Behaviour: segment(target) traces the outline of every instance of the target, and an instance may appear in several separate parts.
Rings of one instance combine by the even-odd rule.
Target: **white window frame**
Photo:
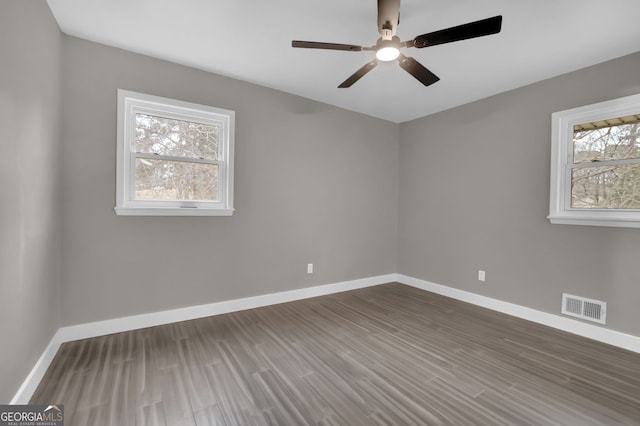
[[[640,113],[640,94],[637,94],[599,103],[552,113],[552,129],[550,211],[548,218],[552,224],[564,224],[617,227],[640,228],[640,209],[585,209],[571,208],[571,168],[573,161],[573,145],[574,125],[627,116]]]
[[[235,111],[218,108],[119,89],[117,95],[117,145],[116,214],[121,215],[154,216],[231,216],[233,212],[233,183],[234,143]],[[140,157],[148,158],[148,155],[136,153],[135,148],[136,123],[135,118],[138,113],[219,126],[219,157],[217,161],[206,161],[218,165],[218,181],[219,201],[161,200],[138,200],[134,199],[135,189],[135,158]],[[177,158],[161,157],[167,159],[180,161],[185,159]]]

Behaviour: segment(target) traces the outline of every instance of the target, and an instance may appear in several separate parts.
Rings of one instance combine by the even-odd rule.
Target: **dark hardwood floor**
[[[305,300],[67,343],[63,344],[30,403],[62,403],[65,407],[66,425],[345,425],[504,425],[591,425],[640,424],[640,355],[396,283]]]

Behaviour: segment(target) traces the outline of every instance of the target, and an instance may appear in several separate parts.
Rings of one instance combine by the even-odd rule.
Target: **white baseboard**
[[[10,404],[27,404],[45,373],[62,343],[77,340],[188,320],[244,310],[347,291],[397,281],[397,274],[384,275],[312,287],[214,303],[107,320],[71,326],[62,327],[58,330],[34,367],[29,374],[12,400]]]
[[[188,320],[250,309],[298,300],[367,287],[395,281],[398,276],[394,274],[385,275],[287,291],[256,296],[158,312],[150,313],[59,328],[61,336],[63,342],[71,341],[127,331]]]
[[[59,329],[11,401],[11,404],[27,404],[45,373],[62,343],[66,342],[188,320],[304,299],[393,282],[397,282],[503,313],[555,328],[598,341],[629,350],[640,353],[640,338],[605,328],[484,296],[399,274],[388,274],[379,276],[257,296],[158,312],[64,327]]]
[[[557,315],[544,312],[522,306],[442,285],[403,275],[398,273],[397,278],[400,283],[452,298],[530,321],[548,326],[574,334],[635,352],[640,353],[640,337],[619,332],[599,326],[589,324],[576,320]]]
[[[60,346],[63,342],[60,337],[60,329],[55,334],[34,366],[10,402],[10,404],[28,404],[29,400],[35,391],[37,387],[56,354]]]

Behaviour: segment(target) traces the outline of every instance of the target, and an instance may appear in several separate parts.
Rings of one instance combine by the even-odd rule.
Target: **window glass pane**
[[[157,154],[161,155],[181,157],[199,158],[213,160],[218,160],[218,126],[179,120],[143,114],[136,114],[136,152]]]
[[[636,158],[640,158],[640,125],[637,121],[627,123],[624,121],[630,117],[620,117],[622,118],[608,120],[604,122],[587,123],[574,126],[574,138],[573,143],[574,163],[579,163],[605,161]],[[614,123],[619,122],[625,124],[613,125],[606,125],[606,123]],[[603,128],[601,123],[605,123]]]
[[[640,164],[625,164],[623,165],[616,165],[574,168],[572,172],[572,188],[571,207],[588,209],[593,208],[616,209],[640,209]]]
[[[142,200],[167,200],[218,201],[218,165],[149,159],[137,158],[136,163],[135,194],[135,199]]]

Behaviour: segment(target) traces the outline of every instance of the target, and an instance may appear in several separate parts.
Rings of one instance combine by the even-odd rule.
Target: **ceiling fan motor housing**
[[[402,43],[400,41],[399,37],[395,36],[386,39],[383,37],[379,38],[377,42],[375,47],[376,49],[377,50],[388,47],[393,47],[398,49],[402,47]]]

